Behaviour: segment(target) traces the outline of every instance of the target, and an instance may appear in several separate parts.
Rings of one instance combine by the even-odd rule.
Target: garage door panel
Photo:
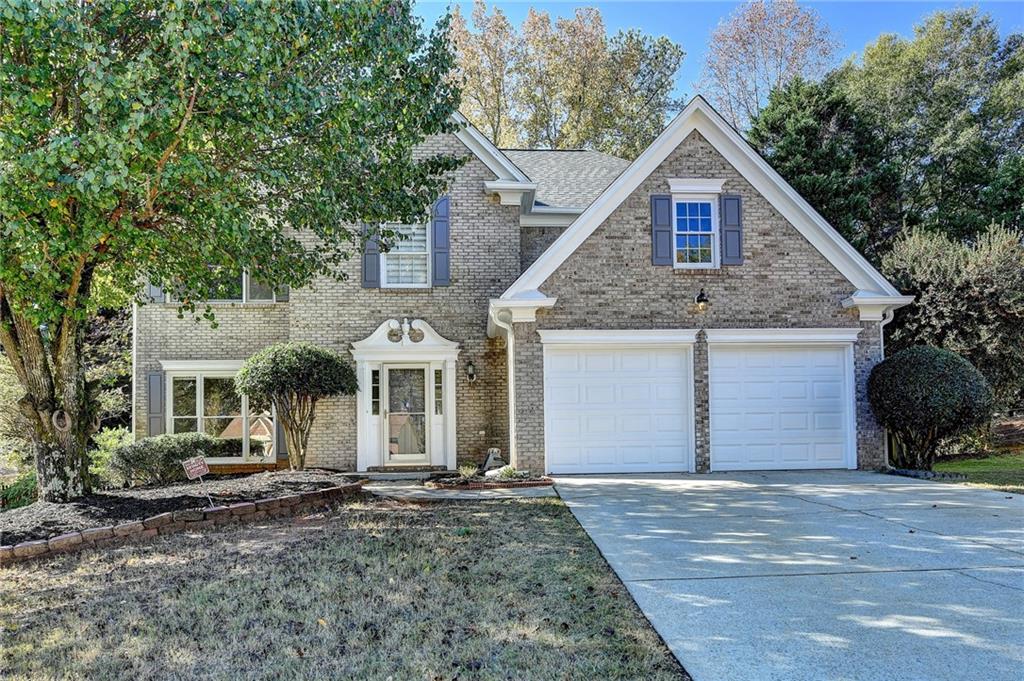
[[[713,470],[755,470],[759,469],[844,467],[849,425],[853,419],[848,402],[849,371],[845,347],[774,346],[768,347],[712,347],[709,357],[710,375],[711,464]]]
[[[681,348],[616,347],[597,349],[546,349],[545,371],[547,468],[556,473],[591,473],[686,471],[691,459],[691,424],[689,352]]]

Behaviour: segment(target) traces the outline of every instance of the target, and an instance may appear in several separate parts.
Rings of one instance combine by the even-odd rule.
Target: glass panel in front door
[[[422,368],[390,368],[387,372],[387,454],[389,463],[415,463],[427,461],[426,436],[426,370]]]

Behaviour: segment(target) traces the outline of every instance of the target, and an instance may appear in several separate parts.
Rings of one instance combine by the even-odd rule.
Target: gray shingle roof
[[[629,165],[629,161],[596,151],[584,150],[548,150],[502,149],[508,158],[538,185],[536,196],[537,201],[550,206],[571,207],[586,207]]]

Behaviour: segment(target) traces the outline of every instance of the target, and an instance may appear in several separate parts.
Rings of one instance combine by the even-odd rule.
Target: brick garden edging
[[[133,521],[111,526],[89,528],[81,531],[57,535],[44,539],[23,542],[15,545],[0,546],[0,565],[73,552],[86,548],[118,545],[153,537],[229,524],[246,523],[273,518],[299,515],[325,503],[359,493],[364,485],[360,482],[260,500],[202,509],[188,509],[163,513],[138,521]]]

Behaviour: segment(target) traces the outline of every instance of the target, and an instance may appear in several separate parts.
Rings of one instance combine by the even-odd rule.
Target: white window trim
[[[213,299],[202,301],[205,304],[218,305],[247,305],[258,306],[262,305],[266,306],[278,303],[277,296],[278,290],[275,288],[270,299],[249,300],[249,293],[250,275],[247,269],[243,271],[242,292],[242,299]],[[170,291],[164,291],[164,303],[169,304],[176,305],[177,302]]]
[[[165,372],[165,432],[174,433],[173,398],[173,382],[175,378],[196,378],[196,414],[197,428],[203,420],[204,378],[233,378],[242,362],[229,361],[218,363],[214,362],[162,361]],[[250,456],[250,440],[249,425],[250,419],[248,397],[242,394],[241,404],[243,455],[239,457],[206,457],[207,462],[212,464],[273,463],[276,459],[278,423],[275,410],[271,408],[273,446],[271,452],[261,457]]]
[[[750,343],[767,344],[842,344],[855,342],[862,328],[789,328],[775,329],[768,328],[764,329],[705,329],[708,344],[746,344]]]
[[[672,193],[672,221],[673,269],[719,269],[721,256],[720,249],[720,234],[718,194],[706,193]],[[679,250],[676,237],[678,236],[676,207],[678,203],[694,202],[705,201],[710,203],[711,209],[712,231],[708,233],[702,231],[699,235],[710,235],[711,241],[712,261],[708,263],[679,263],[676,258]],[[684,234],[699,234],[691,232],[684,232]]]
[[[397,289],[427,289],[432,288],[432,220],[427,219],[424,224],[426,231],[426,247],[425,251],[426,263],[426,281],[422,284],[392,284],[387,281],[387,275],[386,258],[390,253],[379,253],[380,285],[381,288]],[[420,253],[396,253],[396,255],[420,255]],[[388,224],[388,227],[400,226],[399,223]]]
[[[677,329],[633,330],[628,329],[614,330],[582,329],[584,330],[538,330],[543,345],[573,346],[594,345],[649,345],[654,346],[677,345],[691,345],[696,342],[697,330]]]

